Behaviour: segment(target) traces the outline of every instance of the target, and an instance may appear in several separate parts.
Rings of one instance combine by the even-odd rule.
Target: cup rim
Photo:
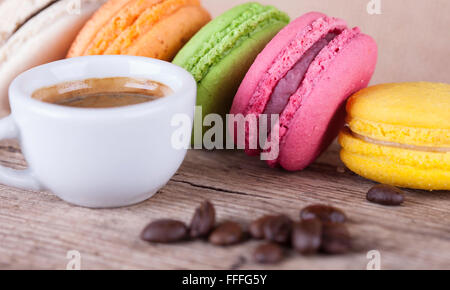
[[[163,110],[181,98],[186,98],[191,92],[196,98],[197,83],[191,74],[184,69],[172,63],[152,58],[136,56],[116,55],[97,55],[95,56],[84,56],[61,60],[34,67],[22,73],[14,79],[9,88],[9,97],[12,110],[14,110],[14,103],[21,103],[31,109],[38,112],[54,116],[66,117],[99,118],[113,118],[131,116],[150,113],[154,111]],[[85,61],[93,63],[107,63],[109,64],[120,61],[129,63],[133,61],[152,66],[157,66],[169,73],[175,75],[180,86],[177,90],[171,86],[173,93],[169,95],[150,102],[126,106],[110,108],[81,108],[64,106],[48,103],[32,98],[31,95],[23,90],[24,82],[34,75],[49,72],[52,68],[72,65],[80,61]],[[116,77],[134,77],[118,73]],[[64,81],[73,81],[81,79],[74,79],[68,78]],[[112,76],[103,76],[99,75],[98,78],[104,78]],[[87,80],[92,77],[86,77]],[[153,80],[150,76],[148,79]]]

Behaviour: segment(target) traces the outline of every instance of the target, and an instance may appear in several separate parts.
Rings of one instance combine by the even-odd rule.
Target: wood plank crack
[[[264,196],[237,191],[230,190],[218,188],[210,186],[202,185],[187,181],[181,180],[172,179],[171,182],[186,184],[193,187],[198,188],[215,191],[225,193],[238,195],[245,196],[255,197],[263,199],[271,199],[271,198]]]

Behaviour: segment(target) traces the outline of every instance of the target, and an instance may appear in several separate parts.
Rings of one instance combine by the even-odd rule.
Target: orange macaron
[[[80,32],[68,52],[67,57],[73,57],[89,55],[133,55],[150,57],[168,61],[172,60],[177,53],[191,37],[207,23],[211,20],[211,16],[201,5],[199,0],[110,0],[97,11]]]

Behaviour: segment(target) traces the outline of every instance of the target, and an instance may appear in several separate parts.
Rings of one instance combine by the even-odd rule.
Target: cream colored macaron
[[[0,45],[3,45],[13,34],[16,31],[29,19],[36,14],[54,2],[56,1],[54,0],[0,0],[0,10],[1,14],[0,29]]]
[[[4,116],[9,113],[8,88],[12,80],[19,74],[35,66],[64,58],[71,44],[79,31],[92,14],[106,1],[104,0],[80,0],[80,2],[75,2],[72,0],[59,0],[46,7],[44,1],[30,1],[2,0],[2,7],[16,7],[9,2],[20,2],[22,9],[27,10],[31,17],[24,23],[20,24],[20,28],[12,34],[0,48],[0,116]],[[8,9],[6,10],[0,10],[0,17],[3,19],[12,12]],[[36,10],[44,4],[44,9],[33,16]],[[26,16],[21,16],[20,19],[26,19]],[[78,8],[76,3],[80,3]],[[7,31],[6,26],[3,30]],[[39,3],[40,5],[32,5]]]

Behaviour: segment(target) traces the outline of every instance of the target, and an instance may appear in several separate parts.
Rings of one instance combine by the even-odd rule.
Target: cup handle
[[[37,191],[42,190],[42,186],[39,183],[34,177],[32,173],[29,169],[23,170],[17,170],[10,168],[5,167],[0,165],[0,183],[5,185],[28,190],[32,190]],[[11,115],[7,117],[0,120],[0,140],[5,139],[13,139],[19,137],[19,131]]]

